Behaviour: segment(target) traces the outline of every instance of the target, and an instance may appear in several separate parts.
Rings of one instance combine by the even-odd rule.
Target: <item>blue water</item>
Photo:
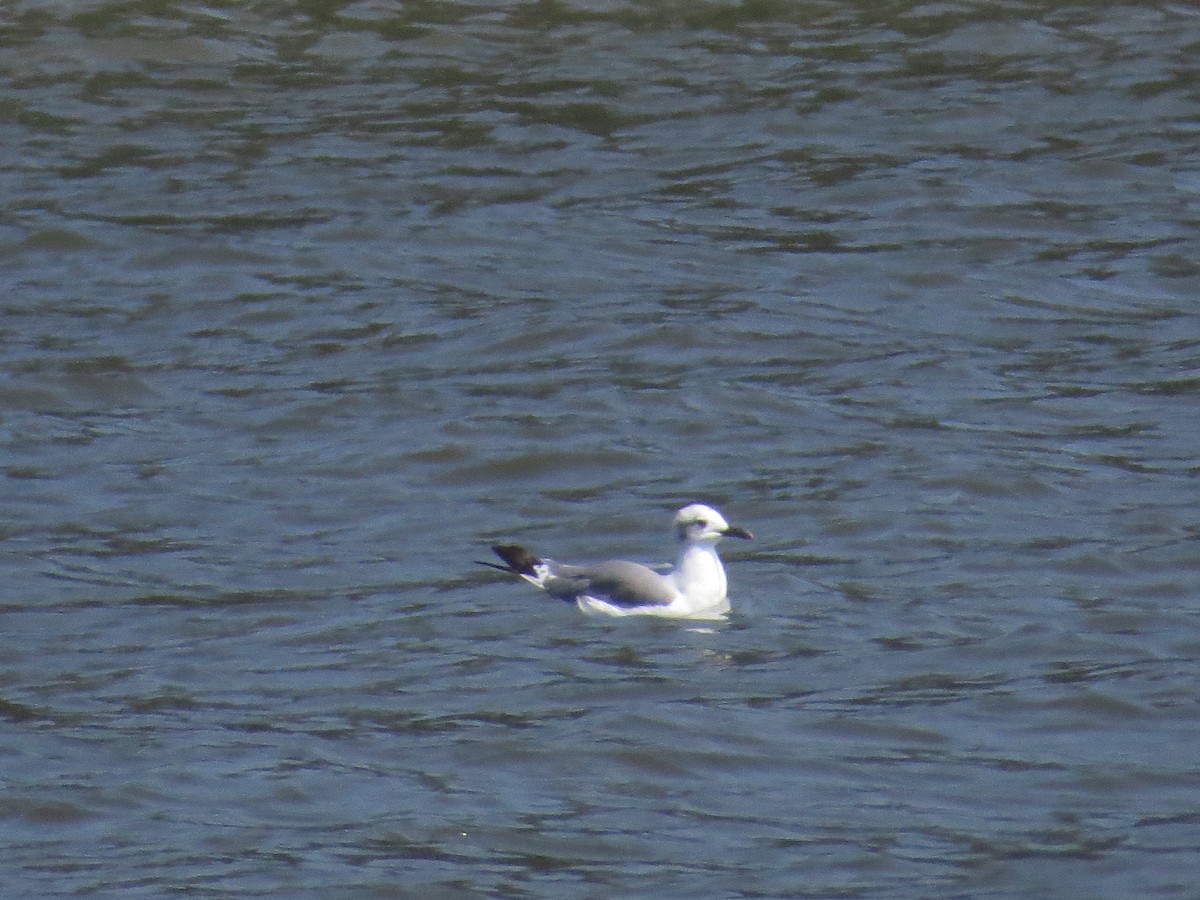
[[[11,2],[2,15],[0,213],[0,887],[4,896],[527,897],[1193,897],[1200,877],[1200,709],[1195,692],[1200,640],[1200,273],[1195,12],[1174,4],[346,3],[199,5]],[[724,547],[734,614],[715,628],[660,621],[594,621],[482,566],[490,542],[519,542],[562,560],[671,559],[670,515],[691,500],[713,503],[758,540]]]

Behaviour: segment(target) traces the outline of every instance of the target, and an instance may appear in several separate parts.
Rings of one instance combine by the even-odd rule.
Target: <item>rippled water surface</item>
[[[1200,16],[1189,4],[775,2],[14,2],[0,8],[0,486],[0,885],[5,896],[534,897],[1194,897],[1200,876],[1200,309]],[[663,621],[594,621],[473,563],[501,538],[564,558],[670,558],[669,515],[700,498],[759,537],[726,549],[735,615],[708,631]]]

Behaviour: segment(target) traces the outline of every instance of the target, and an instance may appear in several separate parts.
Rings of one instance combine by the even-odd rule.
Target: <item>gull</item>
[[[672,524],[681,547],[674,567],[661,572],[636,562],[612,560],[589,566],[567,565],[536,556],[516,544],[494,545],[491,549],[506,565],[481,564],[515,574],[558,599],[575,603],[584,614],[616,616],[644,615],[694,619],[720,619],[729,612],[726,575],[715,546],[724,537],[752,539],[752,534],[744,528],[730,525],[714,508],[699,503],[686,506],[676,513]]]

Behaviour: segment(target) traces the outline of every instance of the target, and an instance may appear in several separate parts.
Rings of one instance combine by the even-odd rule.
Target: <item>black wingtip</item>
[[[506,565],[505,567],[486,564],[515,574],[532,576],[536,573],[534,567],[540,564],[541,560],[534,556],[526,549],[518,545],[494,545],[490,548]]]

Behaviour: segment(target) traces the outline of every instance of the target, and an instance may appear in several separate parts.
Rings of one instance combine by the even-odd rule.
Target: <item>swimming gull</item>
[[[589,566],[566,565],[535,556],[520,545],[495,545],[491,548],[506,565],[482,564],[518,575],[556,598],[575,603],[585,614],[617,616],[640,615],[696,619],[719,619],[729,612],[726,575],[715,546],[724,537],[753,538],[746,529],[730,525],[714,508],[701,504],[692,504],[679,510],[672,523],[681,547],[674,568],[660,572],[641,564],[622,560],[612,560]]]

